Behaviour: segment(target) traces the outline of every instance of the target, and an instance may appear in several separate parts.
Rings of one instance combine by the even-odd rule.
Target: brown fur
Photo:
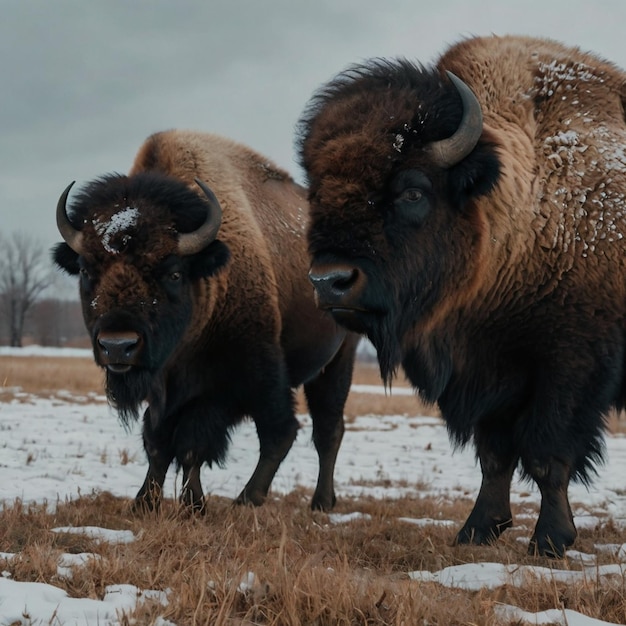
[[[262,504],[279,464],[289,450],[296,431],[292,389],[303,384],[313,422],[313,438],[320,457],[320,473],[312,507],[326,510],[334,505],[333,470],[343,431],[343,408],[349,389],[357,337],[339,328],[332,318],[316,308],[307,275],[308,261],[305,233],[308,206],[305,190],[272,163],[245,146],[215,135],[175,130],[151,135],[139,150],[128,176],[94,183],[78,200],[84,251],[78,261],[61,246],[57,251],[57,263],[76,274],[80,263],[95,275],[81,284],[84,315],[99,360],[101,327],[112,333],[131,332],[142,339],[128,375],[107,371],[109,396],[125,416],[120,398],[124,398],[131,416],[140,400],[149,401],[144,418],[144,443],[150,462],[147,478],[137,497],[138,505],[156,506],[167,468],[174,458],[183,468],[184,487],[182,500],[198,508],[204,507],[198,471],[203,462],[220,464],[225,460],[229,430],[247,415],[254,419],[260,439],[260,462],[238,501]],[[174,180],[180,204],[187,187],[203,197],[195,180],[200,179],[216,195],[223,213],[217,240],[176,266],[195,278],[183,277],[183,288],[168,295],[168,277],[161,268],[177,258],[178,236],[176,221],[185,210],[176,213],[154,190],[161,189],[165,198]],[[133,231],[117,233],[109,243],[102,234],[103,224],[108,226],[125,205],[139,212]],[[120,184],[130,197],[107,202],[107,186],[116,191]],[[214,270],[184,268],[207,267],[213,257]],[[174,345],[165,355],[166,345]]]
[[[258,311],[257,323],[270,326],[265,330],[278,340],[281,330],[281,316],[295,294],[309,292],[308,282],[298,262],[277,264],[272,259],[306,257],[305,226],[307,203],[304,190],[293,182],[287,173],[251,150],[226,138],[189,131],[175,130],[152,135],[140,149],[129,172],[130,176],[139,172],[156,170],[179,179],[193,187],[196,176],[205,181],[217,196],[223,211],[223,219],[218,238],[235,250],[238,262],[208,282],[198,282],[196,298],[198,318],[189,326],[189,332],[194,333],[203,328],[203,320],[213,316],[214,307],[219,304],[219,315],[225,319],[236,314],[243,301]],[[274,224],[278,209],[285,229],[289,229],[290,238]],[[226,292],[239,293],[238,297],[224,298]],[[262,201],[251,205],[252,199]],[[281,299],[277,293],[280,283]]]
[[[308,174],[311,206],[310,249],[313,259],[311,275],[325,306],[346,326],[368,334],[377,347],[383,375],[389,376],[400,363],[425,398],[438,401],[454,442],[462,445],[474,441],[483,472],[483,484],[475,508],[458,537],[461,542],[490,542],[510,524],[509,482],[517,465],[538,483],[544,500],[531,546],[546,554],[560,554],[576,535],[566,493],[570,478],[589,480],[593,463],[602,457],[602,430],[607,410],[623,405],[626,310],[626,129],[624,115],[626,72],[592,54],[545,39],[494,36],[467,39],[448,49],[431,69],[402,60],[375,60],[344,72],[317,93],[300,122],[301,161]],[[450,70],[470,87],[482,107],[483,133],[472,151],[452,166],[441,167],[430,157],[429,144],[453,135],[461,120],[459,97],[445,73]],[[419,188],[421,199],[412,204],[394,186]]]
[[[466,301],[482,302],[496,291],[498,299],[516,292],[520,266],[525,268],[524,285],[540,286],[543,293],[553,290],[562,281],[594,291],[614,293],[616,303],[623,300],[626,263],[626,211],[621,210],[626,183],[624,146],[626,142],[623,95],[626,75],[622,70],[594,55],[575,50],[553,41],[521,37],[492,37],[466,40],[441,56],[438,67],[457,73],[474,91],[482,104],[485,132],[501,148],[502,173],[497,192],[476,203],[486,227],[484,235],[488,243],[485,264],[479,268],[482,284],[478,298],[470,294]],[[567,133],[578,135],[569,141]]]

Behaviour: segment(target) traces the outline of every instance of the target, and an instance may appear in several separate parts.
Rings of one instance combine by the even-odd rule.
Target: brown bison
[[[626,238],[626,74],[607,61],[549,40],[496,36],[468,39],[450,48],[431,68],[400,59],[374,59],[344,71],[314,94],[298,125],[301,162],[308,174],[310,208],[309,249],[312,256],[310,275],[320,306],[347,328],[367,335],[376,347],[383,376],[389,380],[400,364],[422,397],[439,404],[454,445],[474,444],[482,472],[482,484],[474,508],[456,538],[457,543],[488,543],[511,525],[510,484],[516,467],[535,481],[541,494],[541,509],[531,542],[532,552],[559,557],[577,537],[567,494],[570,480],[590,481],[603,453],[603,429],[606,412],[624,402]]]
[[[313,439],[321,462],[312,508],[329,509],[334,505],[333,469],[343,433],[343,407],[350,387],[357,336],[339,328],[331,316],[318,310],[307,275],[308,263],[305,235],[307,208],[305,193],[287,174],[250,149],[218,136],[171,130],[151,136],[139,150],[129,175],[109,175],[88,184],[75,196],[68,215],[66,203],[71,184],[62,195],[57,206],[57,224],[65,242],[57,245],[53,254],[57,265],[71,274],[79,274],[84,321],[91,336],[96,363],[106,370],[106,394],[125,422],[137,417],[144,402],[143,439],[150,466],[135,504],[150,509],[157,506],[168,467],[175,460],[183,471],[182,502],[201,509],[205,503],[199,476],[201,465],[225,462],[230,430],[247,415],[254,420],[260,443],[260,458],[254,472],[237,501],[262,504],[278,467],[292,445],[298,426],[294,411],[293,388],[303,385],[313,423]]]

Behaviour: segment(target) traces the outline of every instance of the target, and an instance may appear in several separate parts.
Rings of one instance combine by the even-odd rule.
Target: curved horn
[[[221,207],[216,197],[210,188],[197,177],[195,181],[205,194],[209,205],[206,218],[203,224],[193,232],[180,234],[178,240],[178,253],[182,256],[186,256],[196,254],[213,241],[214,241],[221,225],[222,215]]]
[[[81,255],[83,247],[83,233],[72,225],[67,215],[66,208],[67,199],[70,191],[75,182],[73,180],[67,187],[61,195],[57,204],[56,215],[57,227],[62,237],[66,243],[76,254]]]
[[[480,104],[472,91],[467,84],[451,72],[445,71],[449,78],[459,93],[463,107],[463,115],[458,128],[453,135],[445,139],[430,144],[428,151],[435,164],[447,168],[457,164],[474,149],[482,133],[483,119]]]

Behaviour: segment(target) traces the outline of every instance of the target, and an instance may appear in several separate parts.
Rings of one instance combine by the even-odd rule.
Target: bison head
[[[376,60],[343,72],[314,96],[298,125],[301,164],[307,173],[311,214],[308,237],[312,263],[309,276],[315,288],[319,306],[331,312],[337,321],[350,329],[368,335],[377,349],[383,377],[388,380],[405,354],[408,334],[416,328],[469,286],[478,270],[477,259],[485,229],[476,199],[493,189],[499,174],[499,161],[483,127],[481,107],[471,89],[456,76],[426,69],[403,60],[392,61]]]
[[[68,218],[66,203],[72,184],[62,193],[57,206],[57,224],[64,241],[54,248],[54,260],[59,267],[80,277],[80,293],[84,319],[91,338],[96,362],[106,370],[108,395],[124,419],[137,416],[139,405],[150,394],[155,378],[182,343],[193,313],[195,288],[200,280],[211,276],[227,263],[229,249],[216,238],[221,222],[221,208],[213,192],[199,180],[202,197],[181,181],[152,173],[141,173],[133,176],[111,175],[91,182],[76,195]]]

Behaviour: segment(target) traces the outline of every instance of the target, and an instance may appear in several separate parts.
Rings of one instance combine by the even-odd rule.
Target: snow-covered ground
[[[74,397],[53,400],[35,399],[19,395],[10,402],[0,403],[0,473],[0,500],[46,501],[51,504],[94,491],[109,491],[117,496],[133,497],[144,478],[147,465],[141,442],[139,425],[127,433],[102,397],[79,402]],[[335,473],[338,496],[369,495],[380,497],[439,495],[448,498],[476,496],[481,477],[471,450],[452,452],[443,423],[436,417],[363,416],[348,425]],[[153,592],[122,584],[108,588],[103,600],[68,598],[63,590],[47,585],[21,582],[0,578],[0,624],[118,624],[119,609],[129,609]],[[569,491],[577,527],[601,524],[597,511],[609,515],[617,525],[626,525],[626,493],[622,479],[626,474],[626,436],[607,437],[607,460],[591,490],[574,484]],[[258,443],[253,426],[246,422],[235,432],[226,469],[204,469],[202,478],[206,493],[234,497],[251,474],[257,459]],[[554,571],[483,563],[452,568],[436,572],[411,572],[414,580],[435,580],[441,584],[462,588],[491,587],[507,584],[519,584],[524,576],[554,576]],[[298,486],[314,487],[318,462],[311,440],[311,424],[308,415],[300,415],[302,427],[295,444],[273,482],[273,493],[288,493]],[[580,626],[605,623],[561,610],[528,616],[515,607],[499,606],[504,624],[515,619],[528,624],[556,623]],[[539,494],[527,482],[514,481],[512,501],[539,503]],[[175,497],[181,481],[172,471],[166,483],[165,497]],[[595,578],[606,574],[595,565],[594,555],[578,555]],[[133,540],[108,534],[106,530],[89,528],[83,532],[103,533],[105,541]],[[626,546],[598,547],[598,551],[610,548],[623,555],[626,570]],[[382,387],[356,387],[359,392],[386,393]],[[349,523],[352,517],[332,516],[334,523]],[[30,355],[59,353],[30,348]],[[575,571],[562,573],[573,578],[588,574]],[[85,356],[90,351],[74,351],[61,354]],[[69,554],[58,566],[71,566]],[[430,520],[407,520],[414,523],[434,523]],[[391,393],[412,393],[405,389],[394,389]],[[608,573],[622,572],[619,564]],[[30,617],[28,622],[23,615],[26,606]],[[157,596],[167,603],[166,594]],[[55,614],[60,621],[49,622]],[[0,355],[11,351],[0,349]]]

